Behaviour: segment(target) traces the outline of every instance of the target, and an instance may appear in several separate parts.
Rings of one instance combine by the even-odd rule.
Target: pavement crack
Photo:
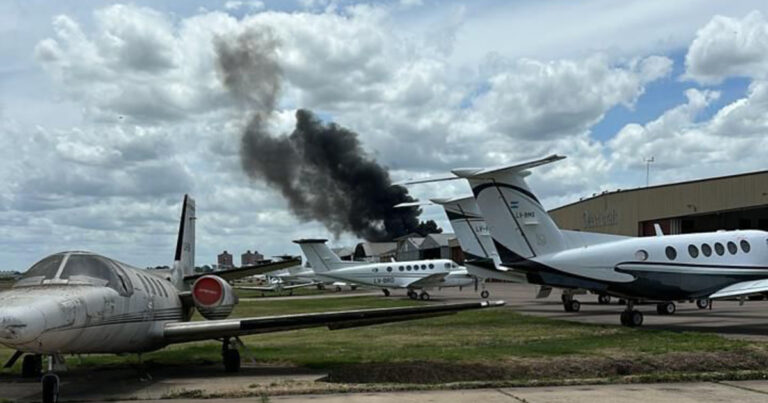
[[[526,399],[516,396],[513,394],[509,392],[505,391],[501,389],[496,389],[496,391],[502,394],[512,398],[519,402],[524,403],[529,403]]]
[[[733,388],[751,392],[760,394],[764,395],[768,395],[768,392],[743,386],[725,382],[713,382],[716,384],[726,386]]]

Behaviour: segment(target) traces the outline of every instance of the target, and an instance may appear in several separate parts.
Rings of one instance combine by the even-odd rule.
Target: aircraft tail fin
[[[434,198],[429,200],[433,203],[442,206],[449,220],[465,256],[467,260],[472,260],[491,259],[496,264],[500,264],[500,260],[492,239],[488,230],[488,226],[473,196],[462,197],[447,199]]]
[[[345,267],[360,265],[360,263],[343,261],[326,245],[326,239],[303,239],[292,241],[299,245],[304,255],[316,273],[326,272],[336,270]]]
[[[490,223],[490,233],[502,264],[511,266],[526,259],[552,253],[566,249],[567,245],[565,238],[555,223],[528,186],[524,178],[529,175],[528,169],[560,160],[566,157],[552,155],[545,158],[518,164],[484,169],[455,169],[451,171],[457,176],[468,180],[472,188],[475,199],[483,217]]]
[[[175,253],[172,271],[172,280],[177,288],[181,290],[187,290],[189,285],[184,282],[184,277],[194,274],[195,264],[195,201],[186,194],[184,197]]]

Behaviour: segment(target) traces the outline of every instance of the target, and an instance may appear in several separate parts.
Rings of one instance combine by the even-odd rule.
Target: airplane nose
[[[28,307],[22,308],[7,309],[0,308],[0,343],[11,346],[27,343],[36,339],[42,332],[44,328],[45,320],[41,312],[36,309]]]

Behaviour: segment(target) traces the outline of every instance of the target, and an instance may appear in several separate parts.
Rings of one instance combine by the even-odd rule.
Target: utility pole
[[[646,187],[650,186],[649,185],[649,181],[650,167],[651,163],[652,163],[655,161],[654,156],[649,157],[651,158],[645,158],[644,161],[646,164]]]

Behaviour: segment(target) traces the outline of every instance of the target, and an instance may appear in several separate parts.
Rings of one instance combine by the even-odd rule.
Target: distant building
[[[354,260],[358,261],[375,262],[384,262],[389,261],[395,257],[396,250],[397,246],[397,242],[362,242],[357,245],[354,252]]]
[[[355,251],[353,248],[349,247],[340,247],[338,248],[333,248],[332,251],[338,256],[339,256],[341,260],[348,261],[352,261],[354,257],[354,253]]]
[[[397,243],[396,256],[396,261],[403,261],[418,260],[423,259],[420,248],[425,238],[416,233],[396,238]]]
[[[252,252],[249,250],[245,253],[241,254],[241,266],[249,266],[258,264],[264,260],[264,256],[256,251]]]
[[[234,267],[233,260],[233,255],[229,254],[226,250],[219,254],[217,258],[217,263],[220,270],[224,270],[229,269]]]
[[[420,246],[422,258],[425,259],[453,259],[453,254],[450,242],[451,239],[456,239],[455,235],[451,233],[443,233],[439,234],[430,234],[426,236]]]

